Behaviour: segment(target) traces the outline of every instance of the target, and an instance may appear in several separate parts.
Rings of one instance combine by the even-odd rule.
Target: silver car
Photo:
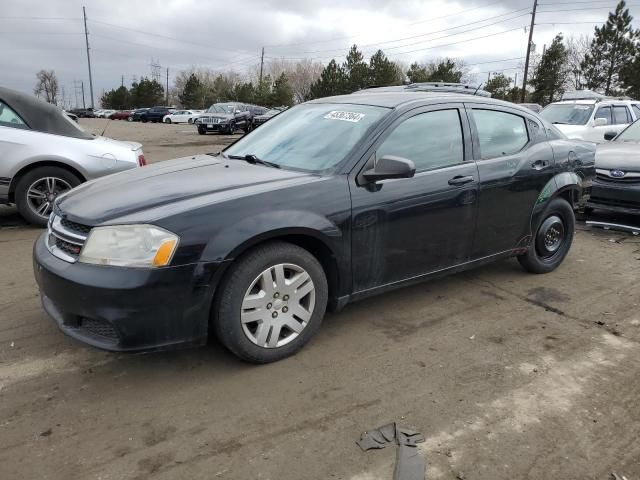
[[[142,145],[138,143],[118,141],[87,133],[56,107],[29,95],[0,87],[0,204],[15,203],[20,214],[30,223],[45,226],[53,207],[53,200],[58,196],[85,181],[113,173],[145,165]]]

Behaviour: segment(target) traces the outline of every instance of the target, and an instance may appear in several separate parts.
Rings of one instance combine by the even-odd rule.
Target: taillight
[[[145,166],[147,164],[146,161],[146,160],[143,154],[140,154],[138,157],[138,162],[139,166]]]

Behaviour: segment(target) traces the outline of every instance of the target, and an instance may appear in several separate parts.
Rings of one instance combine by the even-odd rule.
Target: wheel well
[[[234,261],[241,257],[255,247],[268,243],[276,241],[287,242],[298,246],[306,250],[314,256],[320,263],[324,271],[327,278],[329,303],[332,304],[332,300],[338,297],[339,293],[339,274],[337,262],[331,250],[320,240],[312,236],[301,234],[286,234],[276,236],[246,245],[243,249],[234,253]],[[229,270],[227,267],[222,275],[220,282],[218,282],[218,287],[222,285]],[[215,297],[219,293],[220,289],[216,287]]]
[[[557,193],[557,197],[565,199],[573,208],[579,203],[579,192],[577,188],[568,188]]]
[[[15,200],[15,188],[20,179],[29,172],[41,167],[56,167],[64,169],[78,177],[83,183],[87,179],[76,169],[63,163],[55,161],[40,161],[28,165],[24,167],[15,174],[12,179],[9,190],[9,201],[14,204]]]

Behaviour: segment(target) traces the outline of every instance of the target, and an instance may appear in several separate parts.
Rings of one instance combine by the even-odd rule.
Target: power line
[[[6,20],[4,19],[13,20],[74,20],[72,21],[82,20],[82,17],[45,17],[23,16],[0,16],[0,20]]]
[[[600,7],[580,8],[570,9],[566,9],[546,10],[542,10],[538,12],[540,13],[545,13],[568,12],[585,11],[590,10],[611,10],[611,6],[604,6]],[[627,4],[626,6],[628,7],[635,6],[640,6],[640,4]]]
[[[520,9],[508,13],[487,18],[477,21],[427,33],[405,37],[369,44],[361,45],[360,48],[377,47],[387,44],[437,34],[480,23],[500,17],[520,12],[527,9]],[[454,33],[440,37],[423,40],[426,41],[430,41],[449,37],[466,33],[484,28],[529,15],[527,12],[513,17],[504,19],[484,25],[463,31]],[[340,51],[344,49],[341,48],[334,48],[334,49],[294,52],[292,53],[300,54],[319,53]],[[417,42],[409,45],[414,45],[422,42]],[[389,49],[398,47],[386,47]]]
[[[406,26],[410,26],[423,23],[427,23],[459,15],[480,9],[485,9],[488,7],[498,4],[502,4],[502,1],[495,1],[495,2],[480,6],[437,17],[434,17],[427,19],[403,25]],[[307,45],[322,43],[326,43],[340,40],[356,38],[365,35],[364,33],[350,36],[337,37],[330,39],[306,42],[301,42],[285,44],[278,44],[266,45],[266,47],[273,48],[290,46]]]

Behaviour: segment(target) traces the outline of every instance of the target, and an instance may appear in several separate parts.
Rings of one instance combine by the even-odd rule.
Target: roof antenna
[[[480,83],[475,90],[473,94],[475,96],[483,84],[484,83]]]

